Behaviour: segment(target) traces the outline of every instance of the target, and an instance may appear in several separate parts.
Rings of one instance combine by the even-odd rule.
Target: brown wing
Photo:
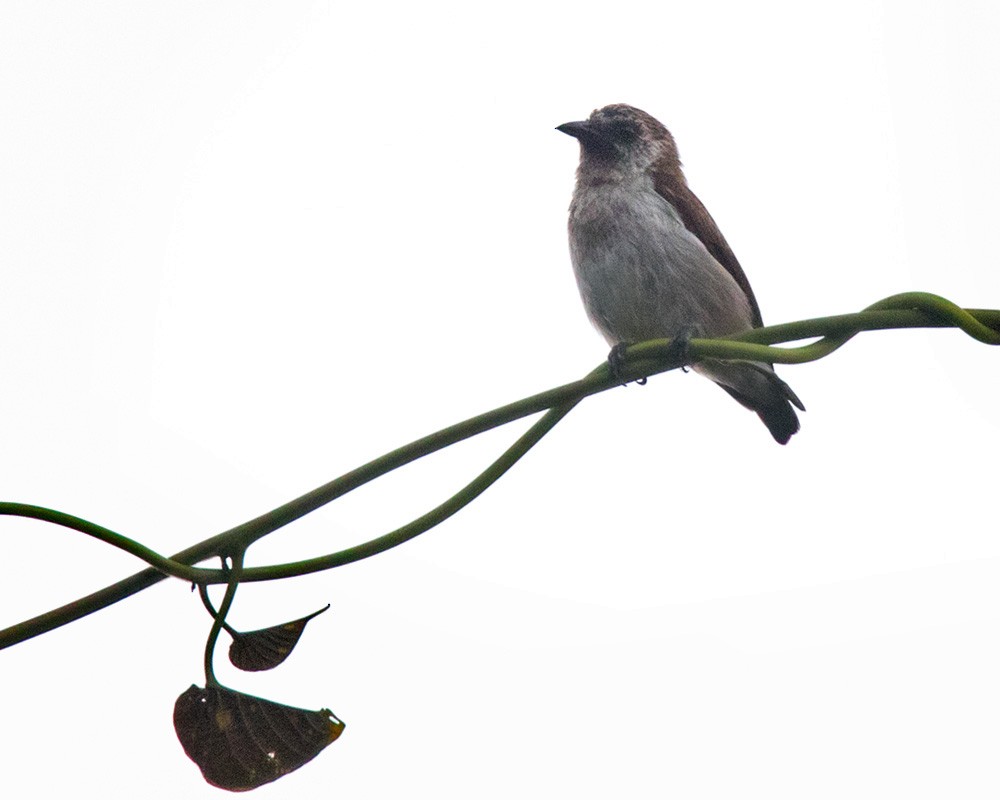
[[[749,302],[755,327],[763,327],[760,309],[748,280],[738,261],[709,212],[697,197],[686,184],[682,175],[676,173],[671,175],[661,172],[656,175],[654,183],[655,190],[668,201],[677,211],[688,230],[695,235],[718,262],[727,270],[744,292]]]

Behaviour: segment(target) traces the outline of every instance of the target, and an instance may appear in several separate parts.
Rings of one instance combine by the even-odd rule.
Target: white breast
[[[689,326],[706,336],[719,336],[752,328],[752,316],[746,296],[737,283],[683,224],[675,209],[657,193],[648,177],[642,176],[633,181],[577,187],[570,209],[569,231],[571,258],[579,288],[589,317],[610,344],[675,336]]]

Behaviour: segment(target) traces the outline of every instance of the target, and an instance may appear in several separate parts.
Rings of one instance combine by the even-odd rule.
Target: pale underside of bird
[[[587,120],[562,124],[557,129],[580,140],[581,159],[569,217],[570,254],[577,282],[589,318],[613,348],[652,339],[694,336],[721,337],[763,326],[759,306],[743,270],[711,216],[687,185],[672,135],[657,119],[629,105],[617,104],[595,110]],[[793,406],[806,410],[789,386],[776,375],[771,363],[706,360],[694,364],[692,369],[714,381],[742,405],[756,412],[778,443],[785,444],[800,426]]]

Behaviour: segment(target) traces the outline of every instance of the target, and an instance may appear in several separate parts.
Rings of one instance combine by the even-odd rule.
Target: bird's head
[[[596,110],[585,120],[570,122],[560,125],[556,129],[577,139],[581,146],[581,172],[612,173],[622,177],[661,170],[679,171],[680,163],[675,142],[667,128],[646,112],[626,104],[612,104]]]

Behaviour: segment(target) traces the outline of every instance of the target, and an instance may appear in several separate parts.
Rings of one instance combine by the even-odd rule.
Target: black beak
[[[589,122],[585,121],[573,121],[562,124],[556,127],[556,130],[573,137],[582,140],[593,135],[592,129]]]
[[[557,126],[556,130],[578,139],[583,149],[591,153],[609,155],[614,152],[614,145],[605,135],[601,129],[587,120],[570,122]]]

